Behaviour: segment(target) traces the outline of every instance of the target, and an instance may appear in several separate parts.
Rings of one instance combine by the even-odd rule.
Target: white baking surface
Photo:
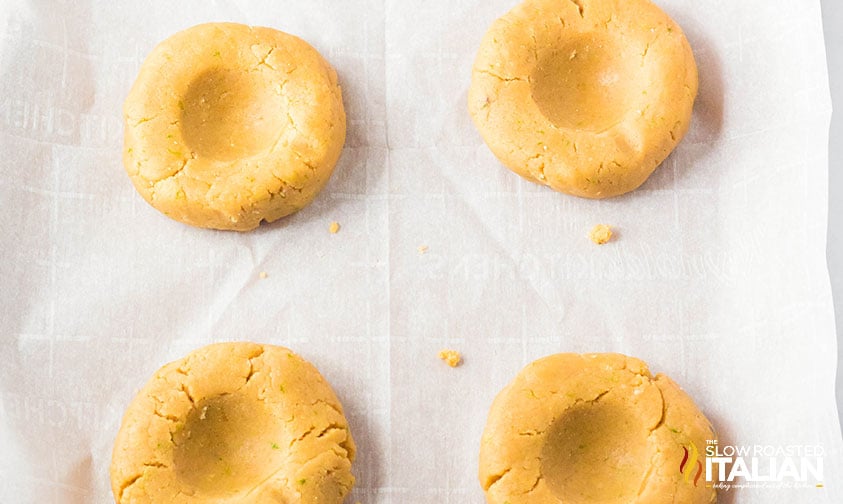
[[[0,7],[0,429],[0,503],[110,503],[107,471],[111,446],[122,412],[133,394],[159,366],[211,341],[246,339],[288,345],[315,363],[335,386],[345,405],[361,452],[354,471],[359,479],[350,503],[484,502],[476,476],[479,438],[492,397],[528,361],[558,351],[618,351],[641,357],[682,384],[715,423],[724,442],[736,444],[821,444],[825,449],[826,487],[795,490],[744,490],[721,495],[724,503],[843,503],[843,448],[834,397],[836,358],[834,319],[825,255],[828,197],[827,147],[830,106],[819,0],[663,0],[659,2],[686,29],[701,71],[701,92],[689,137],[639,192],[610,201],[580,201],[522,181],[501,167],[482,143],[465,112],[469,70],[482,33],[514,0],[384,1],[112,2],[6,0]],[[222,20],[277,27],[308,39],[338,68],[349,118],[349,140],[334,178],[313,205],[293,217],[244,235],[187,228],[156,213],[135,192],[121,168],[121,104],[146,52],[172,32],[201,22]],[[616,225],[618,240],[598,249],[585,236],[598,221]],[[465,364],[452,370],[435,358],[442,346],[463,350]],[[339,235],[327,233],[332,219],[343,224]]]
[[[832,116],[829,147],[829,217],[827,253],[837,321],[843,320],[843,169],[843,94],[843,3],[838,0],[823,0],[822,4],[831,94],[835,110]],[[837,392],[838,414],[843,422],[843,324],[837,323],[838,341],[838,355]]]

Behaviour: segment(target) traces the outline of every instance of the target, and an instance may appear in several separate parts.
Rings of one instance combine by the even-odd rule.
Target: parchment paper
[[[170,2],[5,0],[0,12],[0,503],[111,503],[107,471],[113,439],[126,404],[159,366],[211,341],[247,339],[289,346],[316,364],[339,392],[359,445],[358,482],[349,503],[484,502],[476,476],[480,434],[493,396],[529,361],[552,353],[617,351],[637,356],[681,383],[714,422],[724,444],[822,445],[826,477],[825,488],[731,491],[722,502],[807,504],[843,502],[843,454],[834,398],[835,330],[825,258],[828,123],[830,106],[819,3],[815,0],[658,0],[684,28],[695,50],[702,80],[693,125],[685,141],[639,192],[608,201],[584,201],[521,180],[498,164],[471,125],[465,106],[471,63],[484,30],[515,0]],[[121,166],[121,105],[143,58],[156,43],[178,30],[206,21],[233,21],[279,28],[309,40],[340,73],[349,120],[348,142],[334,176],[312,207],[247,235],[196,229],[171,221],[146,205],[135,192]],[[601,222],[616,226],[618,240],[599,249],[586,238],[589,228]],[[451,370],[435,357],[442,347],[458,348],[465,356],[464,366]],[[334,219],[343,226],[337,235],[327,233]]]

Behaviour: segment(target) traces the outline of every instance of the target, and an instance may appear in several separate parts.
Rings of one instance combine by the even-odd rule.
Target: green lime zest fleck
[[[184,111],[185,110],[185,106],[183,101],[181,100],[178,101],[178,106],[180,110]]]
[[[215,57],[221,57],[221,54],[219,50],[216,50],[213,55]]]
[[[282,393],[286,392],[285,391],[283,384],[280,384],[279,387],[279,391]]]
[[[271,447],[273,450],[277,450],[280,449],[279,445],[277,443],[273,442],[272,444],[271,442]]]
[[[307,481],[305,478],[301,478],[303,479],[300,479],[296,482],[300,485],[305,485]]]
[[[168,148],[169,149],[167,149],[170,154],[177,156],[181,156],[182,154],[181,152],[173,150]]]

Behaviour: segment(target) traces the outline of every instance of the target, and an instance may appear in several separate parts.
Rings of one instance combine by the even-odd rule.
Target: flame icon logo
[[[684,455],[679,466],[680,473],[684,474],[684,480],[689,483],[691,482],[691,476],[694,466],[696,466],[696,471],[693,477],[693,485],[696,487],[701,476],[703,470],[701,461],[699,459],[699,451],[693,442],[690,442],[690,451],[688,447],[683,447]]]

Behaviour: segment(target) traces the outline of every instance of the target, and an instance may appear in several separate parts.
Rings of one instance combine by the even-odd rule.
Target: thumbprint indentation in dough
[[[255,155],[269,150],[279,137],[286,124],[286,102],[282,94],[278,93],[278,85],[260,71],[240,71],[222,68],[215,68],[199,74],[189,85],[181,105],[181,121],[182,133],[188,146],[195,155],[222,161],[229,161]]]
[[[635,103],[634,98],[641,95],[642,89],[638,82],[641,71],[637,66],[638,60],[624,57],[624,51],[609,36],[592,33],[574,39],[560,48],[549,50],[540,56],[537,64],[530,77],[532,97],[541,113],[556,127],[598,132],[604,131],[619,123]]]
[[[593,401],[578,403],[571,407],[550,426],[542,453],[541,474],[552,493],[562,502],[577,504],[598,502],[606,504],[625,503],[634,501],[649,466],[647,443],[650,430],[631,402],[618,398],[616,394],[608,393]]]
[[[217,396],[198,403],[190,412],[182,428],[173,433],[175,471],[182,483],[204,494],[221,497],[234,494],[250,488],[270,476],[281,466],[285,453],[274,440],[268,438],[269,433],[278,432],[277,420],[260,401],[255,401],[236,393]]]

